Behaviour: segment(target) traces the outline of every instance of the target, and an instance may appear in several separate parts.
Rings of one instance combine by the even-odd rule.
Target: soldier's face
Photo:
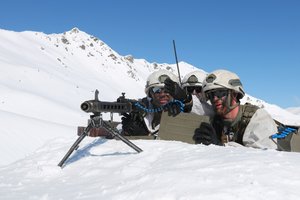
[[[170,97],[169,93],[165,93],[163,88],[160,89],[155,91],[154,90],[152,95],[153,101],[153,103],[158,106],[162,106],[166,104],[171,100],[171,95]]]
[[[226,103],[228,95],[228,90],[221,89],[217,89],[208,93],[208,98],[210,99],[211,103],[213,106],[215,110],[218,115],[225,115],[225,112],[226,114],[228,108],[226,107]]]

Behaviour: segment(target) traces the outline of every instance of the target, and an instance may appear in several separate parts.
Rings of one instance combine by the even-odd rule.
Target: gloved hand
[[[144,123],[143,118],[137,113],[133,113],[134,112],[127,114],[128,113],[124,113],[122,118],[122,128],[125,135],[147,135],[148,133],[148,131]]]
[[[185,90],[182,89],[178,83],[173,81],[169,78],[168,78],[164,81],[165,87],[164,85],[164,90],[165,92],[170,94],[173,98],[181,101],[185,101],[188,97],[188,96]]]
[[[168,111],[168,116],[172,116],[174,117],[180,113],[181,111],[180,104],[178,103],[169,103],[167,107],[166,106],[165,111]]]
[[[193,141],[194,139],[196,144],[201,144],[208,145],[213,144],[218,145],[222,145],[221,141],[218,139],[215,131],[211,124],[210,124],[206,122],[202,122],[199,128],[195,129],[195,134],[194,132]]]

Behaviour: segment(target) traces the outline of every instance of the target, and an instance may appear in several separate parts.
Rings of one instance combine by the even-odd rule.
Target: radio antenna
[[[181,77],[179,67],[177,56],[176,49],[175,40],[173,40],[174,53],[175,55],[176,62],[178,73],[179,81],[180,86],[181,84]]]

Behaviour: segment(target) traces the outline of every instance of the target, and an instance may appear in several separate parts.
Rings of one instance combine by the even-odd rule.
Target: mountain
[[[121,141],[87,137],[66,163],[66,167],[62,169],[56,166],[77,138],[77,126],[86,125],[90,115],[80,110],[80,104],[84,101],[94,98],[95,88],[100,91],[99,99],[105,101],[115,101],[124,91],[128,98],[144,97],[144,87],[147,77],[152,71],[162,68],[177,73],[176,64],[150,63],[143,59],[137,59],[130,55],[122,56],[98,38],[97,38],[75,28],[62,34],[46,34],[32,31],[18,32],[0,30],[0,158],[0,199],[45,199],[49,200],[64,199],[180,199],[222,199],[226,200],[251,199],[282,199],[293,200],[299,197],[300,176],[298,168],[300,161],[299,153],[236,147],[193,145],[175,141],[147,140],[136,140],[132,142],[143,149],[143,153],[137,153]],[[242,103],[250,102],[266,109],[273,117],[289,124],[300,122],[299,116],[247,94],[242,100]],[[193,70],[205,71],[183,62],[179,62],[181,74],[184,75]],[[120,120],[120,116],[114,115],[115,120]],[[109,114],[105,113],[103,117],[109,119]]]
[[[101,40],[75,28],[62,34],[52,34],[48,35],[43,33],[27,31],[23,32],[16,32],[4,30],[0,30],[0,97],[1,133],[2,137],[0,151],[1,159],[0,164],[5,164],[20,158],[44,144],[47,139],[63,136],[76,136],[77,125],[86,125],[89,115],[80,110],[80,104],[84,101],[94,98],[94,92],[96,88],[100,91],[99,99],[106,101],[115,101],[124,91],[128,98],[144,97],[144,88],[147,76],[153,71],[162,68],[175,72],[175,65],[150,63],[143,59],[136,59],[129,55],[121,56]],[[182,73],[186,73],[197,68],[181,61]],[[9,141],[14,141],[14,148],[8,145]],[[32,140],[36,141],[30,145],[25,143]],[[105,113],[103,118],[109,118],[109,114]],[[118,115],[115,120],[121,119]]]
[[[0,153],[1,159],[0,164],[7,164],[19,159],[43,145],[50,139],[60,137],[76,137],[77,126],[86,125],[89,115],[80,110],[80,104],[84,101],[94,98],[94,92],[96,88],[100,91],[99,99],[106,101],[115,101],[124,91],[127,98],[137,98],[144,97],[144,88],[147,76],[155,70],[162,68],[177,73],[176,64],[158,63],[150,63],[143,59],[137,59],[130,55],[123,56],[119,54],[101,40],[78,29],[78,27],[61,34],[47,34],[29,31],[19,32],[0,30],[0,111],[1,119],[0,123],[1,137]],[[267,109],[274,118],[288,124],[295,124],[300,122],[300,115],[295,115],[276,106],[255,98],[247,94],[241,103],[250,102]],[[195,70],[205,71],[184,62],[179,62],[180,69],[183,76],[189,72]],[[109,119],[109,114],[105,113],[104,118]],[[115,115],[115,120],[120,120],[120,116]]]
[[[286,110],[294,114],[299,115],[300,115],[300,107],[289,107],[291,108],[287,108]]]

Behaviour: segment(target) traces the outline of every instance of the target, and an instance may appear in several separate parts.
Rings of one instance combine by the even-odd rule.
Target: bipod
[[[78,138],[71,147],[63,158],[59,163],[58,166],[62,167],[66,160],[69,158],[73,151],[78,149],[79,145],[80,142],[87,136],[88,136],[89,131],[93,128],[103,128],[111,134],[112,138],[116,137],[117,138],[121,140],[129,146],[139,153],[142,152],[142,149],[141,149],[126,138],[121,135],[115,130],[106,122],[102,119],[102,114],[100,113],[96,113],[98,114],[91,115],[90,118],[88,125],[84,130],[84,131]]]

